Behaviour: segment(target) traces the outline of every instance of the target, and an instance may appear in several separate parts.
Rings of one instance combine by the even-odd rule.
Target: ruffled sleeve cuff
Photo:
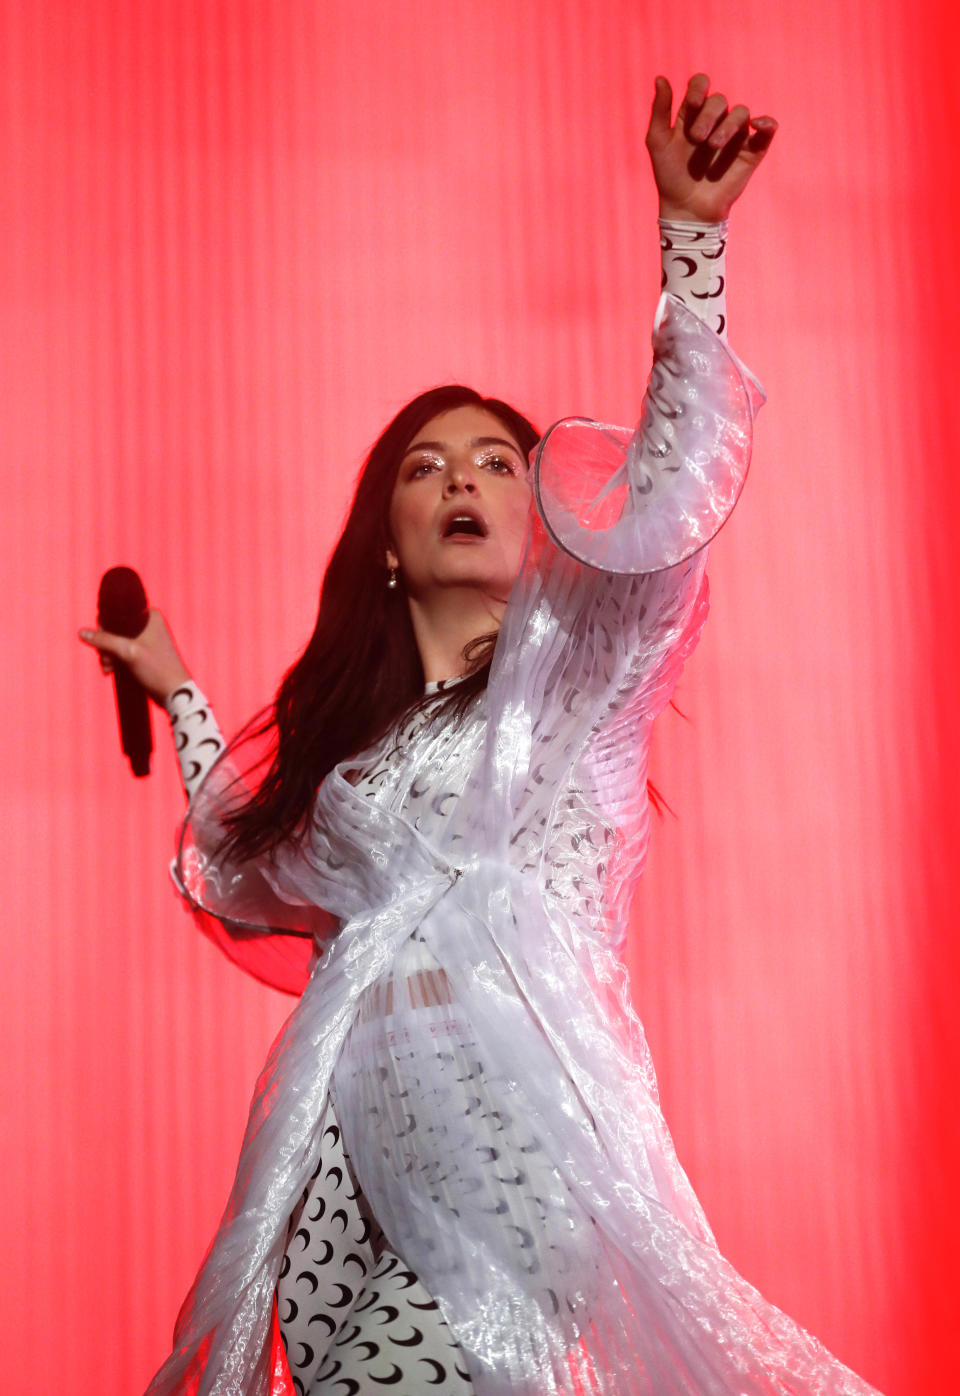
[[[172,881],[190,907],[200,928],[231,960],[259,980],[285,992],[301,993],[322,946],[337,930],[335,918],[302,899],[288,865],[297,863],[297,848],[290,846],[238,863],[222,850],[228,817],[246,804],[262,772],[265,757],[248,731],[257,727],[258,718],[227,748],[201,692],[192,683],[173,694],[167,702],[175,735],[184,736],[183,744],[176,740],[190,803],[180,831],[177,853],[169,868]],[[251,762],[238,765],[240,753],[250,748]]]
[[[628,574],[652,573],[676,566],[703,548],[729,518],[743,486],[749,465],[754,415],[766,397],[758,381],[714,331],[677,297],[665,292],[658,306],[654,326],[652,371],[639,424],[634,431],[581,418],[562,419],[540,441],[534,458],[534,489],[538,509],[548,533],[563,550],[592,568]]]

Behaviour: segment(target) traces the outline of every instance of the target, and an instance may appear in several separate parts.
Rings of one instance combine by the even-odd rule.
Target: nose
[[[443,498],[449,498],[460,492],[474,494],[478,491],[473,466],[462,460],[454,460],[449,463],[444,482],[443,493]]]

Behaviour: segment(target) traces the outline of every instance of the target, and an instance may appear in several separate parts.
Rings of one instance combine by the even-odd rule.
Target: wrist
[[[688,228],[719,228],[727,230],[727,218],[697,218],[688,209],[673,207],[664,203],[657,213],[657,223],[681,223]]]
[[[658,209],[658,219],[662,221],[698,224],[705,226],[715,226],[727,223],[729,211],[717,211],[715,215],[708,217],[701,216],[691,210],[678,205],[660,201]]]
[[[205,700],[188,671],[184,668],[181,675],[176,682],[170,684],[162,698],[158,697],[154,700],[166,710],[171,719],[195,707],[203,706]]]

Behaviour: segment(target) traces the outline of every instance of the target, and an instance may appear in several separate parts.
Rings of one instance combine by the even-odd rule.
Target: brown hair
[[[437,415],[466,405],[480,407],[498,417],[525,455],[534,448],[540,434],[524,416],[507,404],[458,384],[431,389],[412,400],[394,417],[373,446],[362,469],[346,524],[325,571],[315,628],[300,658],[285,675],[268,716],[248,735],[271,738],[272,760],[255,793],[241,808],[225,818],[227,834],[219,851],[240,862],[278,846],[302,830],[322,780],[337,763],[371,744],[392,727],[403,714],[423,701],[424,675],[402,584],[388,589],[385,557],[389,539],[389,507],[402,455],[424,426]],[[472,698],[486,686],[496,635],[475,637],[464,653],[473,666],[468,678],[445,693],[440,700],[443,713],[462,713]]]

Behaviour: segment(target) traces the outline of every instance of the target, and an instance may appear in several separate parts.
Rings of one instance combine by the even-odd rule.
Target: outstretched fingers
[[[666,78],[657,77],[647,139],[662,217],[714,222],[726,219],[770,145],[777,130],[777,122],[769,116],[753,117],[743,102],[730,106],[724,93],[710,91],[710,79],[706,73],[697,73],[690,79],[671,125],[672,90]]]
[[[696,112],[690,112],[685,120],[684,127],[688,140],[695,144],[699,144],[707,140],[711,134],[728,115],[728,105],[726,97],[720,93],[711,93]]]
[[[720,149],[730,141],[745,134],[749,126],[750,116],[748,108],[742,104],[738,104],[727,112],[725,98],[723,112],[712,129],[708,129],[703,137],[713,149]]]
[[[673,96],[671,84],[665,76],[659,74],[655,80],[655,87],[646,139],[648,148],[653,149],[663,145],[669,140],[672,133],[671,119]]]
[[[758,160],[763,157],[770,145],[778,129],[778,124],[775,118],[769,116],[751,117],[749,123],[751,130],[746,143],[746,147]]]
[[[689,79],[685,93],[677,112],[676,123],[682,130],[689,131],[689,127],[703,107],[709,91],[710,78],[706,73],[699,73],[694,75]]]

